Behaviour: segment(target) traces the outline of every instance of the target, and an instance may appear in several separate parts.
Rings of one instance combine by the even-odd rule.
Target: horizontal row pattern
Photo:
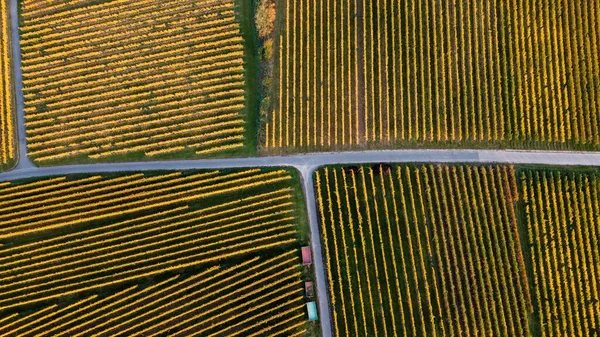
[[[188,1],[169,4],[158,0],[129,1],[115,0],[100,2],[84,0],[64,2],[24,1],[23,6],[23,32],[21,44],[27,136],[30,156],[37,163],[58,163],[77,159],[102,160],[135,156],[168,156],[189,154],[206,156],[230,153],[246,146],[244,56],[244,46],[233,0]]]

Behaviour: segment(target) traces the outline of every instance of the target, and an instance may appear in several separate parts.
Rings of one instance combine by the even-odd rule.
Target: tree
[[[274,25],[276,17],[276,8],[275,4],[273,0],[260,0],[256,10],[255,21],[258,32],[259,37],[264,40],[270,38],[274,30]]]

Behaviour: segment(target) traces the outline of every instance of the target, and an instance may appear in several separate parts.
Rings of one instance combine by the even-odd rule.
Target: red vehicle
[[[314,297],[314,293],[313,282],[311,282],[307,281],[306,283],[305,281],[305,293],[307,298],[312,298]]]
[[[307,247],[302,247],[302,254],[303,264],[304,264],[308,267],[311,265],[312,261],[310,247],[306,246]]]

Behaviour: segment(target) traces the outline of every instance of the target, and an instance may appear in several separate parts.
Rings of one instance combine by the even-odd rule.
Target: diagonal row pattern
[[[300,271],[295,250],[267,259],[256,257],[239,264],[228,267],[217,266],[188,277],[178,275],[144,286],[133,286],[101,298],[96,294],[60,308],[52,305],[26,316],[12,315],[3,320],[0,335],[36,336],[138,336],[167,334],[174,336],[284,336],[300,335],[305,332],[302,291],[299,281]]]
[[[165,272],[215,264],[220,261],[275,248],[289,246],[297,242],[298,234],[293,193],[290,187],[291,177],[287,170],[250,169],[225,173],[217,171],[183,173],[135,174],[113,177],[93,176],[73,179],[61,177],[0,187],[1,220],[0,237],[4,244],[0,250],[0,307],[1,311],[122,284]]]

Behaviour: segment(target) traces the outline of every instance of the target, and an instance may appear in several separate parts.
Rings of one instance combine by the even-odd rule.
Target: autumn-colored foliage
[[[244,70],[244,46],[233,0],[175,1],[168,4],[161,0],[119,1],[49,1],[23,0],[21,44],[26,123],[29,154],[34,162],[53,163],[79,159],[105,160],[131,156],[150,157],[188,154],[200,156],[228,153],[244,147],[246,142],[244,113],[246,106]]]
[[[260,0],[257,6],[255,18],[255,23],[257,28],[258,34],[261,39],[265,39],[269,38],[273,34],[276,17],[276,6],[274,0]]]
[[[9,29],[10,25],[8,8],[9,0],[0,0],[0,168],[10,165],[15,160],[14,123],[14,100],[12,78],[12,71],[10,37]]]
[[[0,334],[14,336],[27,334],[83,336],[102,335],[118,336],[163,335],[208,336],[263,336],[268,332],[282,337],[305,332],[303,289],[300,281],[299,234],[295,205],[297,197],[292,188],[293,179],[289,170],[274,168],[218,171],[197,171],[115,174],[71,177],[65,176],[0,184],[0,292]]]
[[[262,141],[273,152],[306,151],[371,147],[394,147],[417,146],[422,143],[448,146],[482,144],[513,147],[600,149],[600,52],[600,9],[597,1],[485,0],[462,1],[376,0],[281,0],[279,44],[275,49],[279,78],[272,83],[281,96],[267,123],[270,131]]]
[[[528,170],[521,175],[527,229],[529,253],[531,257],[533,277],[532,281],[536,295],[536,310],[539,317],[541,336],[593,336],[600,328],[598,316],[600,309],[600,196],[600,177],[596,174]]]

